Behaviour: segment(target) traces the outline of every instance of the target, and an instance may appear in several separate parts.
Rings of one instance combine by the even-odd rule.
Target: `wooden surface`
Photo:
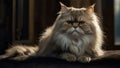
[[[104,60],[108,59],[106,60],[110,59],[109,60],[111,59],[116,60],[120,60],[120,50],[112,50],[114,51],[110,50],[112,51],[105,51],[105,54],[103,56],[95,58],[93,61]]]
[[[46,57],[42,58],[37,58],[24,61],[22,61],[16,62],[18,61],[3,60],[0,61],[0,68],[120,68],[120,50],[115,50],[117,51],[106,51],[106,52],[105,56],[97,58],[96,60],[92,61],[89,63],[74,62],[68,62],[64,60],[53,58],[44,58]]]

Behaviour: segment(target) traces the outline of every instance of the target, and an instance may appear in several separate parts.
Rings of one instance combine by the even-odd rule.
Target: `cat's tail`
[[[33,55],[35,55],[39,49],[39,46],[37,45],[32,46],[19,44],[13,44],[15,45],[11,45],[6,51],[5,49],[5,53],[1,55],[0,56],[0,60],[3,59],[9,58],[7,59],[9,59],[21,61],[26,59]]]

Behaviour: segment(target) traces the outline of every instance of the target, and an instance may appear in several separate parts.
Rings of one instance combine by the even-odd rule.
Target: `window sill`
[[[102,67],[111,68],[120,68],[120,62],[119,64],[120,60],[120,50],[114,50],[116,51],[112,50],[114,51],[106,51],[106,53],[104,57],[101,57],[104,59],[100,59],[98,60],[92,61],[89,63],[72,62],[68,62],[64,60],[53,58],[37,58],[24,61],[17,62],[15,61],[5,60],[1,60],[0,63],[0,67],[3,68],[42,68],[40,67],[45,68],[89,68],[87,67],[92,68],[104,68]],[[111,57],[108,57],[109,56]]]

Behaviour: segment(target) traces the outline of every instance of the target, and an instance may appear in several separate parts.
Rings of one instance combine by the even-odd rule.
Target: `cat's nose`
[[[73,23],[73,27],[76,28],[78,27],[78,23]]]

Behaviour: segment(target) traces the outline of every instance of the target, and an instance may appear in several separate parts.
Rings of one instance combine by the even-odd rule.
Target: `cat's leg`
[[[87,49],[84,55],[78,57],[78,61],[83,62],[89,62],[95,58],[103,55],[104,54],[103,50],[99,48],[98,49],[94,49],[90,48],[92,49]]]
[[[93,51],[96,55],[96,57],[103,56],[104,54],[104,50],[101,49],[103,48],[97,48],[94,50]]]
[[[95,50],[94,50],[90,49],[92,50],[86,51],[87,56],[88,55],[92,58],[98,57],[98,52]]]
[[[79,56],[77,59],[77,61],[82,62],[84,63],[89,62],[93,59],[89,56],[83,55],[85,56]]]
[[[76,56],[74,54],[68,53],[64,53],[60,55],[60,58],[64,59],[68,61],[72,62],[76,61]]]
[[[87,52],[87,54],[93,58],[101,56],[105,53],[104,52],[102,49],[98,48],[96,49],[89,49]]]
[[[96,50],[87,48],[84,54],[83,54],[79,56],[78,56],[77,60],[80,62],[86,63],[84,62],[89,62],[93,59],[98,56],[98,54]]]

